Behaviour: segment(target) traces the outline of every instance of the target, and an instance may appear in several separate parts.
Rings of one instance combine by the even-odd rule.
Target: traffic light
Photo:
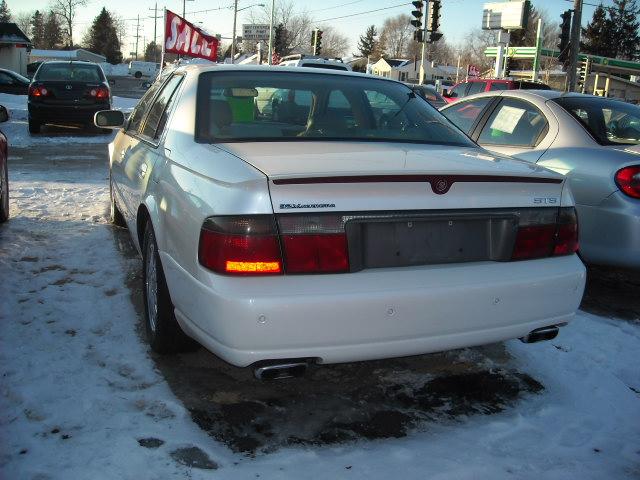
[[[312,35],[311,41],[312,49],[312,54],[315,55],[320,55],[321,50],[322,30],[318,30],[317,28],[313,30]]]
[[[578,80],[579,90],[583,93],[585,92],[586,84],[587,79],[590,72],[590,62],[589,58],[584,59],[586,60],[581,61],[578,70]]]
[[[441,4],[441,0],[432,0],[430,3],[427,24],[427,30],[430,32],[437,32],[439,28],[439,24]]]
[[[566,71],[567,64],[569,60],[570,41],[571,23],[571,17],[572,15],[571,10],[567,10],[561,14],[561,18],[559,42],[557,46],[560,51],[560,56],[559,54],[558,60],[563,63],[563,67]]]
[[[510,76],[511,70],[514,65],[512,62],[512,58],[511,57],[507,57],[505,61],[504,78],[505,76],[505,78]]]
[[[418,30],[422,30],[422,21],[424,6],[424,2],[420,0],[416,1],[411,2],[416,9],[411,12],[414,19],[410,21],[410,24]],[[415,39],[415,33],[414,36]]]

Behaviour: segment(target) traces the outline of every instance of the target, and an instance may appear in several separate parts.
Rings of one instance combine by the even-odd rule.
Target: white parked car
[[[110,147],[111,209],[113,221],[127,225],[143,257],[147,330],[151,345],[158,352],[174,351],[189,344],[184,332],[226,361],[238,366],[254,366],[261,379],[300,373],[309,362],[332,363],[412,355],[489,343],[519,337],[531,341],[555,337],[559,327],[572,319],[582,297],[586,270],[577,255],[577,224],[572,196],[561,175],[528,163],[492,155],[479,148],[401,82],[349,73],[318,69],[230,66],[182,66],[150,88],[125,125],[122,112],[108,111],[95,115],[99,127],[122,127]],[[302,105],[295,104],[296,98],[312,99]],[[264,100],[270,94],[277,107]]]
[[[335,59],[325,58],[318,56],[299,54],[292,54],[294,55],[284,56],[278,66],[289,67],[297,67],[320,68],[345,71],[352,71],[351,66],[345,63],[340,59]]]

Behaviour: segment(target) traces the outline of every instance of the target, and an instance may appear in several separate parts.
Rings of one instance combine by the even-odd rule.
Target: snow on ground
[[[159,374],[136,330],[139,320],[130,300],[126,274],[131,261],[120,256],[112,227],[105,221],[108,202],[107,172],[99,168],[49,171],[11,167],[11,220],[0,228],[0,478],[5,479],[230,479],[390,479],[628,479],[640,477],[640,370],[637,365],[640,337],[640,324],[581,313],[554,341],[527,346],[515,340],[507,343],[516,367],[541,382],[545,389],[501,413],[427,423],[406,438],[350,443],[337,446],[289,448],[247,459],[201,432]],[[218,469],[215,473],[179,463],[199,455]],[[138,440],[152,438],[165,442],[155,448],[142,447]]]
[[[74,135],[74,130],[68,129],[62,134],[58,133],[54,135],[44,134],[30,135],[28,131],[27,95],[13,95],[0,93],[0,104],[6,107],[9,113],[10,121],[4,124],[0,124],[0,129],[8,138],[11,147],[26,147],[31,145],[50,144],[87,143],[105,144],[111,142],[115,136],[115,131],[110,134],[83,134],[82,136]],[[130,113],[139,100],[135,99],[113,96],[112,109],[121,110],[126,113]]]

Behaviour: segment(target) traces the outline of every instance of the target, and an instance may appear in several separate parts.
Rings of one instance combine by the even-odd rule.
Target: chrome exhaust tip
[[[542,341],[551,340],[555,338],[558,334],[559,330],[558,326],[553,325],[536,329],[532,331],[528,334],[520,339],[523,343],[534,343]]]
[[[304,376],[306,372],[308,365],[307,361],[301,362],[268,363],[254,368],[254,375],[257,380],[277,380]]]

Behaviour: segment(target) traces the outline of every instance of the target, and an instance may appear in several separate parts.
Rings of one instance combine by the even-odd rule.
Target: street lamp
[[[233,28],[231,48],[231,62],[233,65],[235,58],[235,51],[236,35],[237,13],[240,11],[257,6],[262,7],[266,6],[263,4],[257,4],[251,5],[238,9],[238,0],[234,0],[234,9],[233,24]]]

